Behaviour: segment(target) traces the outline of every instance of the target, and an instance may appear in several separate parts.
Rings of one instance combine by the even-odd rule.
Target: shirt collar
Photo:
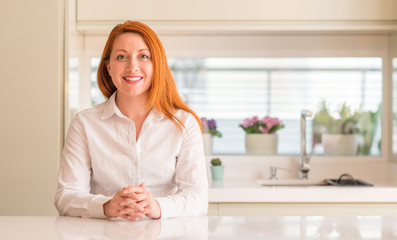
[[[116,91],[115,91],[104,104],[104,107],[101,119],[107,119],[114,115],[113,114],[117,113],[117,111],[121,113],[119,109],[117,107],[115,101]]]
[[[120,110],[117,106],[115,100],[117,91],[115,91],[109,98],[105,103],[101,119],[108,119],[114,115],[115,114],[121,118],[125,118],[127,117],[123,115]],[[161,112],[155,109],[152,109],[148,116],[149,120],[150,119],[154,118],[152,119],[161,120],[164,116],[165,115]]]

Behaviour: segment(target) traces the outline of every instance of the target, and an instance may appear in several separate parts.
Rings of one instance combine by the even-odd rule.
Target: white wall
[[[53,215],[57,214],[53,204],[53,198],[56,188],[56,179],[62,141],[63,102],[63,63],[63,0],[2,0],[0,4],[0,29],[1,33],[0,44],[0,70],[1,76],[0,115],[0,215]]]

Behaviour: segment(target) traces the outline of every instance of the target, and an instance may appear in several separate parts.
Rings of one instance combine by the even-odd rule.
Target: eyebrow
[[[117,51],[128,52],[126,50],[122,49],[117,49],[111,52],[119,52]]]
[[[124,52],[128,52],[124,49],[117,49],[113,51],[115,52],[120,51]],[[147,48],[138,50],[138,52],[146,51],[150,52],[149,49],[145,49]]]

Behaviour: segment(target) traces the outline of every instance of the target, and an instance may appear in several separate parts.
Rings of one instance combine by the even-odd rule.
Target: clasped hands
[[[121,190],[117,192],[111,200],[107,202],[103,205],[104,210],[104,214],[108,217],[114,218],[118,217],[134,221],[144,218],[146,216],[152,218],[157,219],[161,217],[161,212],[160,207],[158,203],[152,196],[149,191],[145,188],[145,184],[143,183],[138,186],[131,186],[125,187]]]

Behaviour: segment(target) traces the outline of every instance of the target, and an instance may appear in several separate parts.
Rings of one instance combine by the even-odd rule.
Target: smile
[[[143,79],[143,77],[137,76],[132,76],[130,77],[123,77],[124,80],[128,83],[137,83],[139,81]]]
[[[134,76],[130,77],[123,77],[124,80],[128,81],[132,81],[133,82],[138,81],[143,79],[143,77],[137,76]]]

